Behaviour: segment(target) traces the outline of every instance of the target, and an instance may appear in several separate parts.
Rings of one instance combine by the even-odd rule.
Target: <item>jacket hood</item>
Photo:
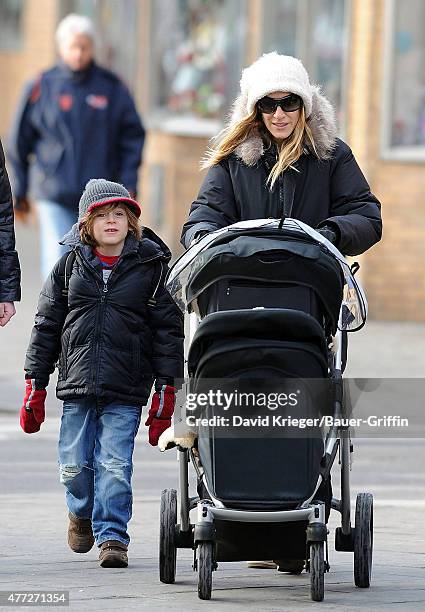
[[[170,250],[163,240],[151,229],[147,227],[142,227],[142,239],[139,244],[144,256],[145,254],[145,249],[150,249],[153,255],[157,253],[161,255],[165,259],[168,261],[170,260],[172,255]],[[146,253],[147,257],[149,255]]]
[[[307,122],[312,132],[319,158],[323,160],[329,158],[336,146],[337,130],[337,126],[334,108],[330,102],[321,92],[319,86],[311,86],[312,92],[312,112]],[[235,155],[247,165],[252,166],[256,164],[263,155],[265,151],[265,145],[260,133],[255,133],[235,149]],[[241,94],[234,102],[229,122],[225,128],[224,133],[233,128],[233,126],[247,116],[246,105],[246,98]]]
[[[152,229],[142,226],[142,238],[139,242],[131,233],[127,236],[123,252],[139,251],[142,258],[148,258],[160,256],[167,261],[171,259],[171,251],[163,241]],[[59,243],[62,245],[68,246],[73,249],[78,248],[91,248],[81,242],[78,227],[78,223],[75,223],[68,233],[63,236]]]

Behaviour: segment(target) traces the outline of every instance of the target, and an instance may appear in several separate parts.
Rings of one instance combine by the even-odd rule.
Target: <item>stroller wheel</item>
[[[162,491],[161,495],[160,516],[160,539],[159,560],[160,580],[164,583],[174,583],[176,570],[176,557],[175,534],[177,515],[177,491],[173,489],[167,489]]]
[[[324,553],[324,542],[312,542],[310,546],[310,579],[311,599],[314,601],[322,601],[324,598],[324,574],[325,570]]]
[[[373,540],[373,497],[371,493],[364,492],[357,495],[356,504],[354,540],[354,579],[356,587],[365,588],[370,587],[372,566]]]
[[[212,583],[213,559],[213,542],[206,541],[198,543],[197,552],[198,582],[198,596],[200,599],[207,600],[211,599]]]

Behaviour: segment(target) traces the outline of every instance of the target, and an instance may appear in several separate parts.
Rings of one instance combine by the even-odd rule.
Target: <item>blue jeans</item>
[[[59,244],[59,240],[70,230],[72,226],[77,220],[77,209],[75,212],[57,202],[42,200],[37,202],[40,232],[41,264],[41,272],[43,281],[49,276],[50,272],[61,255],[70,249]]]
[[[92,520],[93,533],[98,546],[109,540],[117,540],[128,545],[130,538],[127,532],[127,526],[132,514],[132,497],[131,478],[133,470],[132,458],[135,438],[139,427],[141,416],[141,408],[129,405],[113,404],[98,406],[95,398],[64,401],[59,438],[59,450],[60,482],[66,486],[66,498],[69,511],[79,518]]]

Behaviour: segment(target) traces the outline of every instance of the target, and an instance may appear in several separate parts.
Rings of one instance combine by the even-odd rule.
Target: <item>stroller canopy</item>
[[[226,243],[215,244],[202,254],[202,266],[195,267],[189,276],[186,290],[187,298],[190,303],[208,286],[224,278],[244,279],[286,285],[303,285],[312,289],[319,296],[323,310],[330,321],[330,329],[336,330],[343,292],[344,276],[338,263],[320,244],[315,244],[312,238],[302,235],[289,238],[281,237],[275,229],[270,236],[266,236],[263,229],[260,236],[250,235],[227,235],[230,240]]]
[[[336,329],[342,301],[340,328],[353,332],[365,323],[367,312],[367,302],[362,289],[355,279],[348,263],[339,251],[320,234],[305,224],[294,219],[285,219],[283,224],[278,220],[265,219],[237,223],[207,235],[183,255],[170,270],[166,287],[182,311],[190,310],[190,305],[207,287],[223,278],[247,278],[285,284],[297,283],[311,288],[317,293],[330,320],[332,328]]]

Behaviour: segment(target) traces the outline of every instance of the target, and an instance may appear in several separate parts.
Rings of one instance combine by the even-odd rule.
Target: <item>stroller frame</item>
[[[330,570],[328,558],[328,530],[325,520],[325,503],[312,501],[320,485],[329,475],[339,450],[340,476],[340,498],[331,497],[331,509],[341,513],[341,526],[335,530],[335,550],[354,552],[354,580],[357,587],[369,587],[371,578],[373,535],[373,496],[369,493],[358,493],[356,501],[355,527],[351,522],[350,478],[352,445],[350,427],[334,424],[329,430],[324,441],[324,465],[313,493],[298,509],[261,511],[240,510],[227,507],[212,495],[204,478],[203,482],[211,499],[200,499],[198,495],[190,498],[188,464],[192,463],[199,479],[203,476],[202,468],[193,449],[186,449],[178,446],[180,502],[178,512],[180,521],[177,525],[177,493],[174,489],[163,491],[161,502],[160,574],[161,582],[173,583],[175,579],[176,548],[191,548],[195,551],[193,569],[198,571],[198,596],[202,599],[211,599],[212,571],[218,568],[214,553],[215,530],[214,520],[260,523],[272,523],[307,522],[306,535],[306,570],[310,572],[311,600],[320,601],[324,599],[324,573]],[[342,360],[347,336],[342,331],[342,306],[335,338],[337,349],[333,357],[334,372],[341,382],[341,391],[335,400],[332,415],[336,422],[345,415],[342,391]],[[188,317],[188,340],[186,348],[190,346],[198,325],[198,316],[192,311]],[[193,508],[197,509],[195,524],[191,524],[189,513]],[[172,504],[171,521],[164,523],[164,516]]]

